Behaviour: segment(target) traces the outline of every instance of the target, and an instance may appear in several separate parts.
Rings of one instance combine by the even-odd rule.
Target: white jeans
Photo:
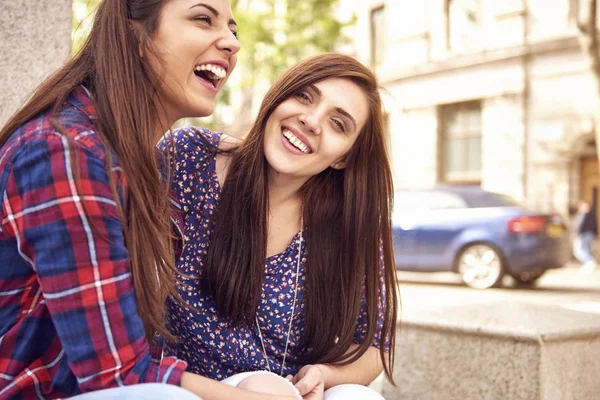
[[[192,393],[177,386],[165,384],[152,383],[148,383],[103,390],[80,395],[70,398],[74,400],[123,400],[127,399],[146,400],[162,400],[166,399],[189,400],[202,400]],[[331,387],[324,394],[324,400],[384,400],[383,397],[373,390],[361,385],[347,384]],[[252,375],[265,374],[270,374],[289,383],[293,388],[293,385],[286,379],[267,371],[256,371],[242,373],[232,376],[222,381],[224,383],[235,387],[244,379]]]
[[[188,400],[202,400],[198,396],[178,386],[168,384],[156,383],[145,383],[96,391],[80,395],[70,398],[70,400],[124,400],[128,399],[143,400],[163,400],[167,399]]]
[[[330,388],[324,392],[324,400],[385,400],[382,396],[373,390],[363,385],[351,384],[343,384]],[[273,373],[266,371],[254,371],[237,374],[225,379],[221,382],[236,387],[241,381],[250,376],[254,375],[265,374],[272,375],[286,381],[292,386],[294,386],[286,379]]]

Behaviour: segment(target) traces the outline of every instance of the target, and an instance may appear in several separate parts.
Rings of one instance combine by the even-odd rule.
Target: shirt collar
[[[74,89],[71,96],[69,98],[68,102],[85,114],[92,120],[96,119],[97,114],[95,106],[93,102],[93,98],[89,90],[85,86],[81,85]]]

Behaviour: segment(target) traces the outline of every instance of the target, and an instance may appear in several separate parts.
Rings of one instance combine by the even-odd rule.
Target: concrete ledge
[[[600,390],[600,315],[579,312],[552,306],[525,304],[483,304],[442,309],[413,316],[401,324],[396,349],[395,377],[397,388],[385,383],[380,390],[387,400],[466,400],[470,399],[479,400],[545,400],[596,399]]]

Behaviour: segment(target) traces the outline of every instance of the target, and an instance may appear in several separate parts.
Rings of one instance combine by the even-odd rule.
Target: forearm
[[[188,372],[184,372],[181,381],[181,387],[199,396],[204,400],[237,400],[241,399],[248,400],[298,400],[292,397],[277,396],[251,392],[233,387],[217,381]]]
[[[324,377],[325,389],[342,384],[356,384],[367,385],[371,383],[383,370],[379,349],[371,346],[359,359],[352,363],[347,365],[319,364],[316,366],[321,370]],[[358,346],[352,345],[350,351]]]

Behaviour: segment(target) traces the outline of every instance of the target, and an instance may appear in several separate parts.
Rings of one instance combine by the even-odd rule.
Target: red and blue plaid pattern
[[[147,382],[164,382],[178,385],[187,363],[172,357],[157,360],[152,358],[137,309],[127,250],[116,204],[105,168],[105,152],[93,125],[94,109],[88,94],[81,87],[66,101],[57,121],[66,131],[60,135],[50,123],[48,114],[43,114],[18,129],[0,150],[0,353],[0,399],[60,398],[111,387]],[[113,164],[114,171],[119,174],[118,166]]]

